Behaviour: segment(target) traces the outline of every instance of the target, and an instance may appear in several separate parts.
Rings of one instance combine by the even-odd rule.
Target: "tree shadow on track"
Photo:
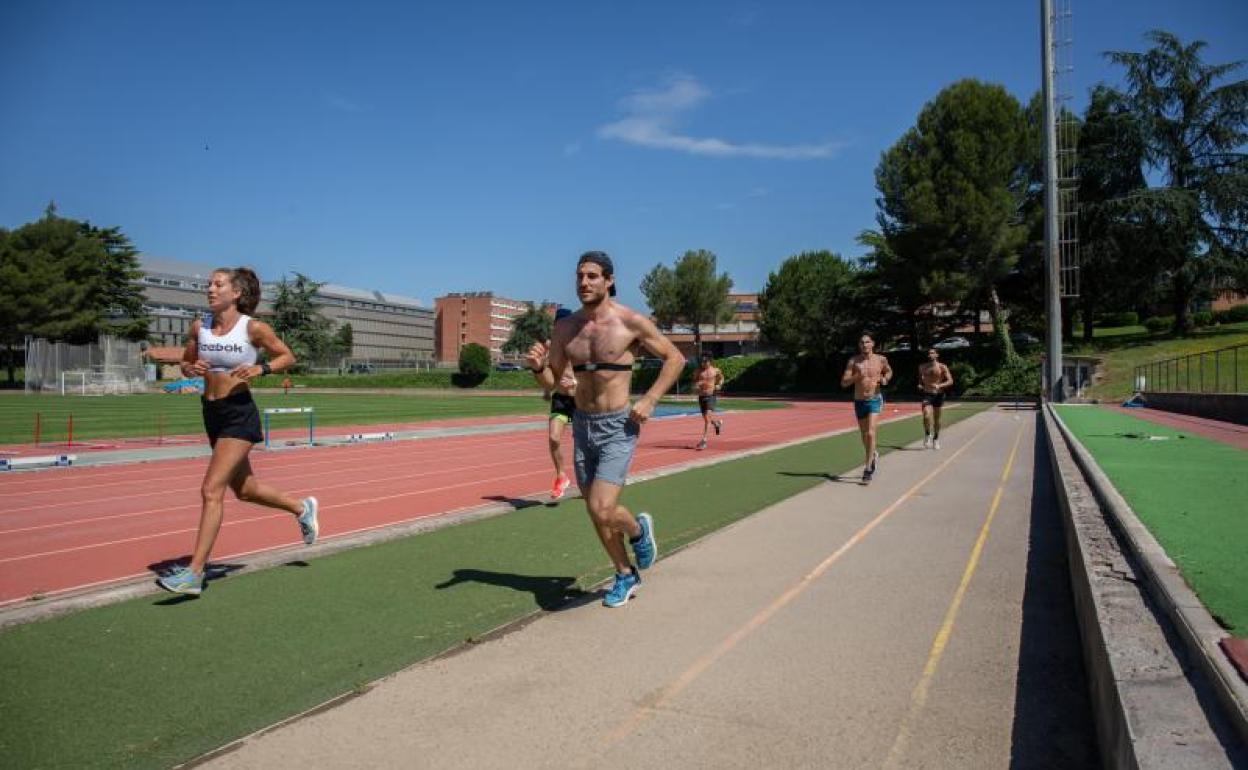
[[[1100,766],[1092,711],[1075,611],[1061,515],[1054,492],[1054,482],[1040,415],[1036,415],[1037,433],[1033,446],[1033,477],[1027,565],[1023,603],[1010,766],[1014,770],[1029,768],[1096,768]]]
[[[584,591],[576,586],[576,578],[568,576],[535,576],[521,575],[469,568],[455,569],[452,578],[433,586],[440,591],[464,583],[481,583],[533,594],[536,603],[541,609],[552,612],[573,608],[594,599],[599,594]]]

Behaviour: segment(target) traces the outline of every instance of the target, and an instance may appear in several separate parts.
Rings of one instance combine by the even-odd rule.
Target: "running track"
[[[0,607],[22,601],[35,594],[49,596],[153,575],[152,566],[188,556],[199,518],[199,490],[206,461],[194,458],[121,466],[72,468],[0,476]],[[321,502],[321,540],[546,492],[552,475],[544,430],[457,437],[267,453],[252,452],[252,465],[262,480],[299,496],[315,494]],[[645,427],[632,469],[641,472],[768,446],[855,425],[850,403],[794,403],[790,409],[726,414],[725,434],[702,453],[692,451],[701,430],[701,419],[686,417],[656,420]],[[298,544],[298,529],[291,515],[235,501],[227,492],[224,523],[212,557],[215,564],[247,554]],[[891,404],[885,418],[917,413],[917,404]]]

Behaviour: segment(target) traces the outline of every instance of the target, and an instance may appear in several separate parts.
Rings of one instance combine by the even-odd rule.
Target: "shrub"
[[[1234,323],[1248,321],[1248,304],[1244,304],[1213,312],[1213,318],[1219,323]]]
[[[1041,369],[1035,362],[1021,359],[1003,366],[989,376],[963,391],[965,395],[972,396],[1002,397],[1015,396],[1035,396],[1039,394],[1041,382]]]
[[[491,360],[489,351],[484,346],[474,343],[469,343],[460,350],[459,365],[459,378],[455,378],[455,384],[461,387],[475,387],[480,384],[489,376],[491,368]]]
[[[1137,312],[1130,311],[1119,312],[1102,314],[1096,321],[1096,324],[1101,327],[1114,327],[1135,326],[1139,324],[1139,317]]]
[[[1192,314],[1192,325],[1195,327],[1204,327],[1212,325],[1213,321],[1213,313],[1209,311],[1200,311]]]
[[[1174,321],[1173,317],[1151,316],[1144,321],[1144,325],[1149,332],[1158,333],[1165,331],[1172,328]]]

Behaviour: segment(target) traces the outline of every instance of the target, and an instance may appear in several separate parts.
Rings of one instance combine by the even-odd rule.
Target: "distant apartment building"
[[[759,329],[758,295],[754,293],[728,294],[729,301],[734,307],[734,317],[729,323],[716,325],[703,325],[700,330],[704,353],[717,357],[763,352]],[[695,355],[695,337],[691,326],[677,325],[666,334],[688,359]]]
[[[512,319],[526,312],[534,303],[496,296],[492,291],[453,293],[435,299],[436,323],[436,358],[439,363],[458,363],[460,349],[471,342],[486,347],[495,361],[503,357],[502,346],[509,339],[512,329]]]
[[[318,289],[314,302],[321,314],[333,322],[335,329],[346,323],[352,324],[353,344],[349,359],[384,364],[434,360],[434,311],[413,298],[391,293],[325,284]],[[138,281],[145,293],[145,308],[150,316],[149,341],[159,349],[182,348],[192,322],[207,310],[205,292],[214,267],[172,259],[141,256],[143,275]],[[270,316],[277,283],[269,282],[262,287],[262,298],[256,313],[258,317]],[[166,350],[152,358],[167,358],[175,354]]]

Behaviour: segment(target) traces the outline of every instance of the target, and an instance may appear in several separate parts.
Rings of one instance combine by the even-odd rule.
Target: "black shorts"
[[[550,417],[558,417],[570,423],[575,411],[575,402],[572,397],[561,393],[555,392],[551,397]]]
[[[699,395],[698,400],[699,408],[701,413],[704,414],[715,411],[717,407],[717,396],[713,394],[709,395]]]
[[[209,400],[201,398],[201,402],[204,425],[211,445],[215,447],[217,440],[222,437],[242,440],[258,443],[264,440],[259,412],[249,390],[244,390],[221,399]]]
[[[922,405],[927,406],[929,405],[935,408],[942,408],[945,401],[946,394],[943,391],[935,394],[929,393],[922,393]]]

